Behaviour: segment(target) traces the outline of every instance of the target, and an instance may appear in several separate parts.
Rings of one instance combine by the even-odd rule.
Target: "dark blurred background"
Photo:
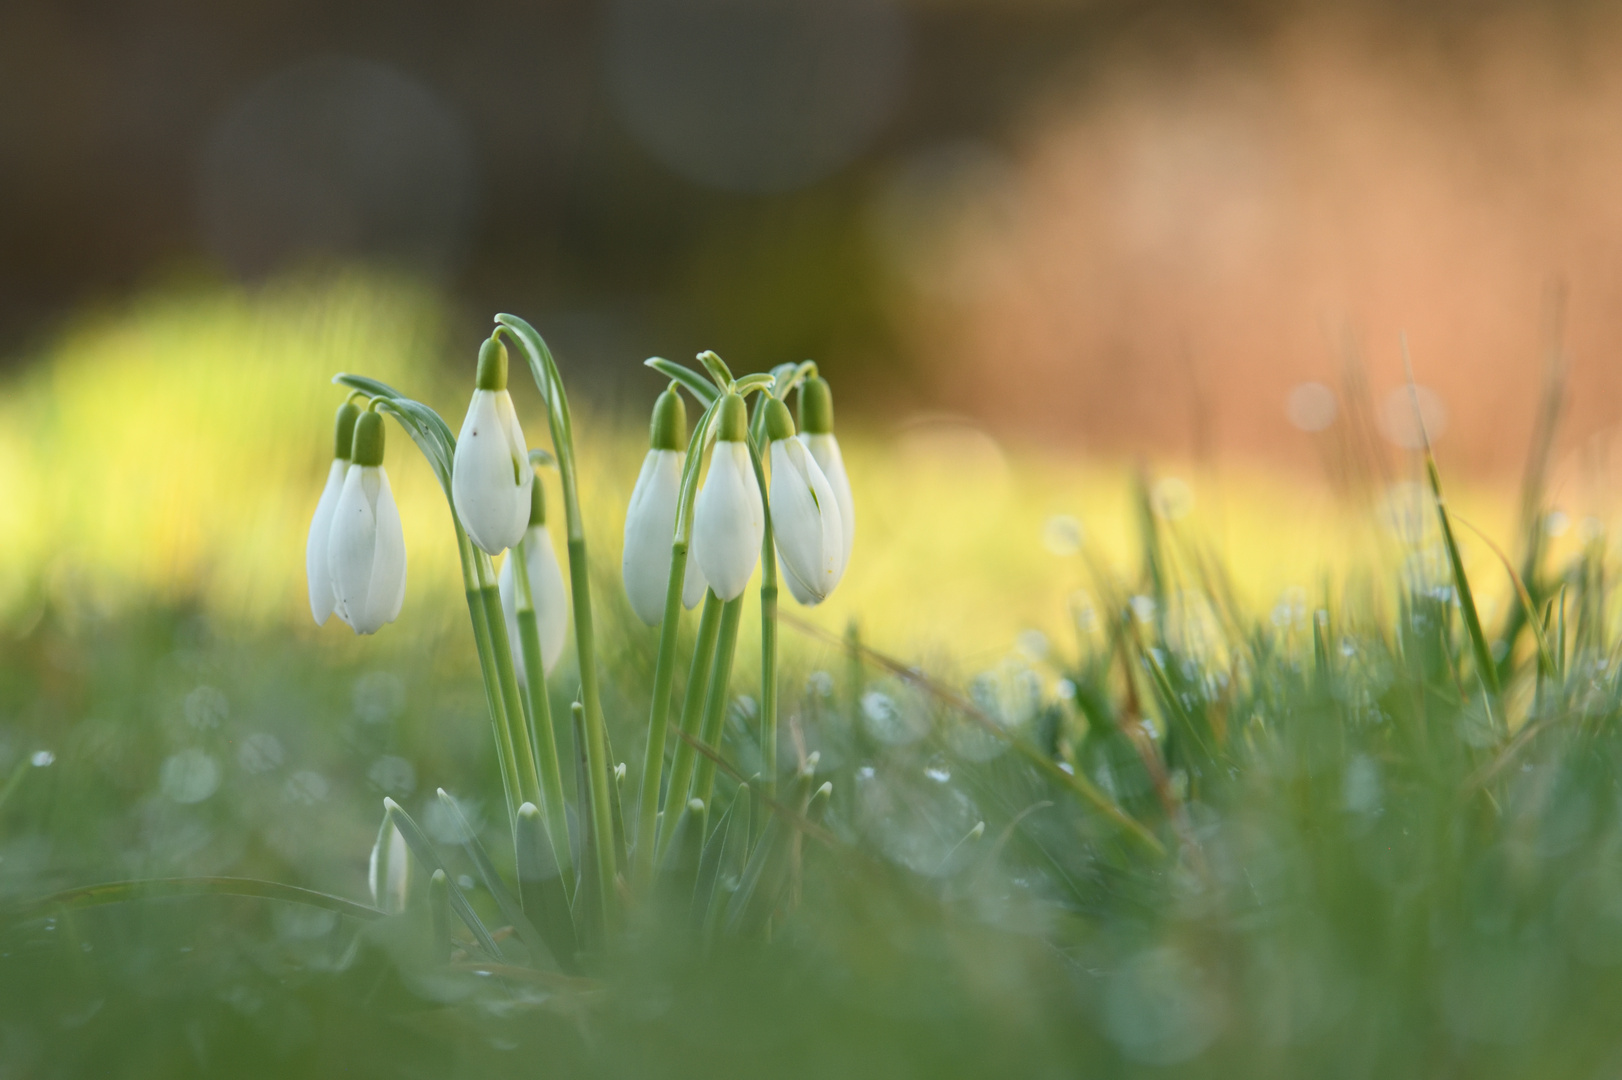
[[[0,356],[14,366],[75,313],[180,282],[247,282],[324,265],[382,261],[427,277],[451,299],[456,338],[476,339],[494,309],[518,310],[540,324],[578,376],[605,387],[651,352],[683,358],[713,346],[743,369],[812,356],[868,403],[966,411],[1004,433],[1103,449],[1290,454],[1319,417],[1286,408],[1302,382],[1333,383],[1354,346],[1369,358],[1377,398],[1395,388],[1397,331],[1412,333],[1421,380],[1435,387],[1460,460],[1494,469],[1520,460],[1541,356],[1556,339],[1573,355],[1574,425],[1587,434],[1609,426],[1622,268],[1622,82],[1615,68],[1620,26],[1609,4],[1184,2],[1169,0],[478,0],[456,4],[235,0],[112,4],[11,0],[0,6]],[[1568,290],[1569,318],[1549,314],[1554,282]]]

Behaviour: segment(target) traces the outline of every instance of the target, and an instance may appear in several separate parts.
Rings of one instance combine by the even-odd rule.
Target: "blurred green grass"
[[[811,623],[928,664],[990,721],[1101,786],[1169,849],[1154,857],[926,685],[818,640],[790,634],[784,681],[785,754],[819,754],[819,776],[833,780],[832,846],[805,840],[798,903],[767,944],[728,941],[706,954],[667,922],[639,924],[590,985],[459,972],[426,961],[420,895],[406,916],[370,926],[267,901],[199,896],[0,918],[0,1076],[784,1075],[1601,1076],[1622,1064],[1613,1018],[1622,998],[1622,803],[1617,797],[1622,697],[1604,543],[1562,538],[1531,585],[1549,601],[1560,670],[1540,678],[1524,634],[1509,649],[1505,694],[1485,710],[1430,510],[1406,488],[1400,525],[1282,478],[1231,472],[1139,487],[1133,471],[1006,451],[961,422],[935,419],[849,439],[861,524],[850,580]],[[372,640],[308,624],[299,556],[327,452],[332,370],[359,370],[417,388],[455,420],[464,391],[440,376],[444,321],[432,298],[405,283],[358,277],[235,294],[159,298],[74,329],[0,398],[0,457],[6,489],[0,670],[0,910],[66,887],[110,879],[229,874],[277,879],[361,899],[382,796],[394,796],[444,839],[432,791],[449,788],[500,850],[500,791],[440,493],[406,441],[391,431],[391,456],[413,561],[406,614]],[[633,420],[603,414],[580,422],[610,716],[618,757],[636,766],[654,643],[618,596],[618,514],[641,452]],[[759,765],[749,728],[753,643],[743,642],[725,748],[746,775]],[[1468,565],[1495,635],[1511,611],[1495,557],[1471,543]],[[1509,499],[1490,488],[1454,500],[1491,534],[1510,533]]]

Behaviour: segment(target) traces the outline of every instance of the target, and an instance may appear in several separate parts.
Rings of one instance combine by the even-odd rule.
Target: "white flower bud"
[[[369,635],[396,618],[401,610],[406,582],[406,554],[402,526],[382,462],[382,418],[374,412],[364,413],[357,424],[354,460],[348,469],[335,507],[328,542],[328,567],[336,598],[335,611],[359,633]]]
[[[481,346],[476,385],[455,449],[452,470],[452,495],[456,513],[474,544],[490,555],[496,555],[520,541],[528,523],[534,474],[529,462],[527,446],[507,389],[507,353],[500,341],[493,336]]]
[[[805,445],[792,437],[771,442],[770,502],[775,544],[790,592],[801,605],[814,606],[826,598],[837,584],[843,563],[843,532],[835,493]]]
[[[544,671],[549,675],[560,659],[566,645],[570,608],[562,571],[545,524],[536,524],[528,527],[522,540]],[[515,566],[516,547],[504,561],[498,580],[499,595],[507,623],[509,640],[520,680],[525,677],[525,671],[517,618],[517,582]]]
[[[832,433],[810,434],[801,432],[797,437],[806,447],[827,481],[838,509],[842,536],[840,561],[834,579],[835,586],[841,580],[848,564],[854,541],[855,513],[850,486],[837,439]]]
[[[757,563],[764,535],[764,504],[751,461],[746,435],[746,415],[742,398],[729,394],[720,417],[719,438],[715,441],[704,486],[697,495],[690,551],[710,587],[721,600],[733,600],[743,593]]]
[[[685,459],[685,451],[649,449],[627,508],[622,566],[625,589],[634,611],[648,625],[657,625],[663,618],[671,565],[675,518],[679,503],[681,474]],[[707,583],[690,554],[684,579],[684,604],[690,609],[703,595]]]

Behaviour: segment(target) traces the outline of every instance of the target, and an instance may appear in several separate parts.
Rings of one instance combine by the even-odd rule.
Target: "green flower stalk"
[[[584,719],[588,790],[582,797],[588,802],[593,850],[586,855],[593,860],[599,884],[598,899],[605,929],[613,924],[618,859],[614,850],[607,743],[598,679],[588,557],[579,497],[570,411],[556,363],[543,339],[527,322],[513,315],[497,315],[498,331],[514,337],[526,355],[535,382],[547,404],[552,437],[561,480],[568,541],[569,566]]]

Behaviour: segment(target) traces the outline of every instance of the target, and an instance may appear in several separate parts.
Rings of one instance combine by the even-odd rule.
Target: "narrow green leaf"
[[[493,938],[448,870],[431,842],[410,816],[390,798],[384,798],[386,816],[393,821],[418,859],[428,868],[447,871],[450,905],[474,936],[476,942],[494,959],[502,959],[503,955]]]
[[[327,910],[350,917],[371,921],[387,914],[376,908],[323,892],[266,880],[230,877],[188,877],[110,882],[68,889],[0,911],[0,922],[19,922],[46,915],[59,908],[74,910],[127,902],[173,897],[214,895],[259,898],[294,903]]]
[[[725,363],[719,355],[712,350],[706,350],[698,354],[697,358],[704,367],[718,387],[723,388],[731,387],[736,380]]]
[[[446,807],[460,830],[462,848],[474,864],[486,886],[508,923],[513,926],[520,938],[537,958],[550,952],[540,934],[525,916],[523,910],[502,879],[485,849],[454,799],[441,787],[437,792],[442,805]]]
[[[739,784],[731,804],[711,831],[704,843],[699,858],[692,899],[693,918],[697,924],[702,925],[714,895],[730,828],[739,815],[740,805],[746,818],[750,790],[746,784]]]
[[[515,840],[520,896],[525,913],[540,931],[554,955],[566,971],[578,971],[578,943],[568,898],[551,837],[544,825],[540,811],[530,802],[520,807],[515,826]]]
[[[435,869],[430,879],[428,892],[431,917],[434,960],[441,963],[450,961],[451,951],[449,881],[444,869]]]
[[[708,379],[686,367],[659,357],[654,357],[643,362],[649,367],[670,379],[679,383],[690,392],[699,403],[707,407],[721,397],[715,386]]]

